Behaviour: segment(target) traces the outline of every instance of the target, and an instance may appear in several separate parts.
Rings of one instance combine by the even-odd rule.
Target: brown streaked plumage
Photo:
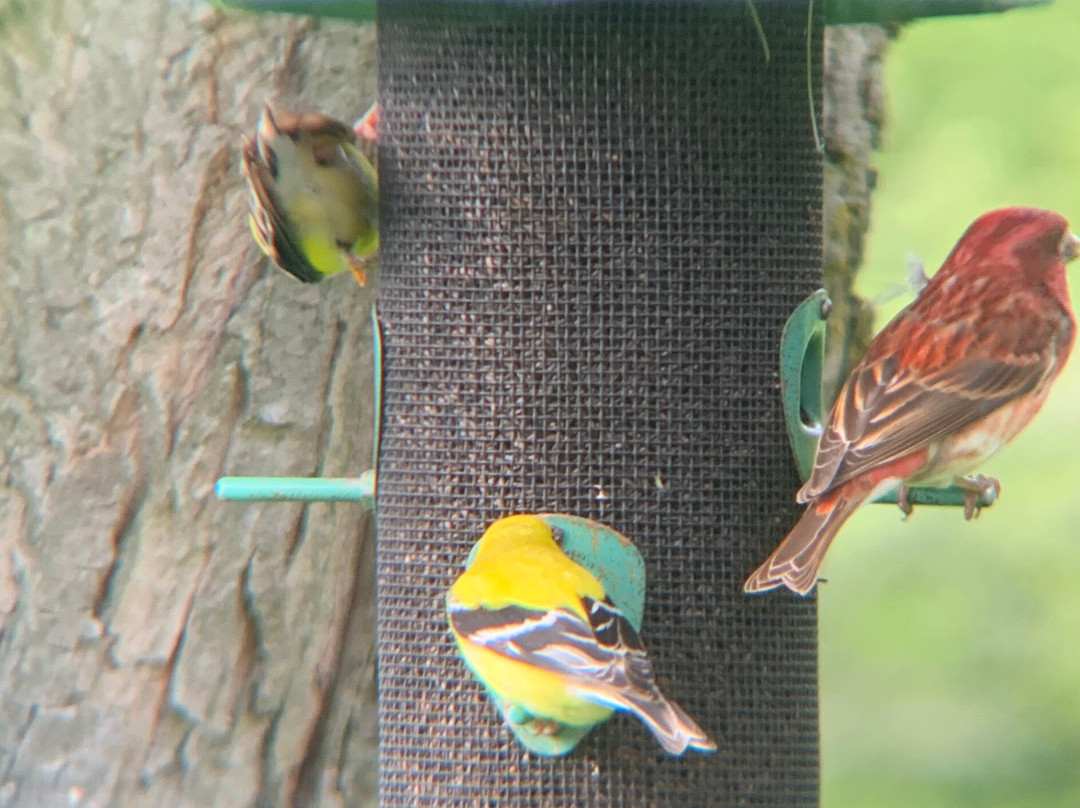
[[[251,230],[262,251],[282,268],[303,282],[315,282],[348,268],[363,286],[366,266],[374,260],[378,247],[378,184],[375,169],[356,146],[356,133],[344,123],[320,114],[299,114],[265,107],[255,135],[245,140],[242,150],[243,165],[250,192]]]
[[[821,439],[812,475],[796,496],[809,507],[775,552],[746,580],[744,591],[760,592],[783,586],[804,595],[813,589],[823,557],[840,527],[857,507],[877,492],[899,488],[902,508],[907,485],[946,486],[957,482],[970,489],[965,516],[971,517],[977,493],[997,481],[966,476],[1021,431],[1041,407],[1072,349],[1076,328],[1065,279],[1065,264],[1080,254],[1080,241],[1060,214],[1033,208],[1004,208],[985,214],[971,225],[921,294],[877,335],[840,390]]]

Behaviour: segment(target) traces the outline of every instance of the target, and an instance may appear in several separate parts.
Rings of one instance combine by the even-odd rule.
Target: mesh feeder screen
[[[770,60],[742,0],[722,11],[699,4],[557,5],[516,13],[500,21],[462,25],[454,8],[380,5],[380,100],[383,104],[381,313],[385,337],[385,404],[378,497],[378,557],[380,693],[380,803],[384,808],[772,806],[794,808],[819,802],[815,602],[785,595],[745,598],[740,584],[794,523],[797,481],[778,398],[778,341],[787,314],[821,282],[821,165],[809,123],[818,99],[822,22],[817,14],[807,42],[807,5],[758,3]],[[647,563],[648,582],[643,632],[662,689],[721,742],[720,754],[669,758],[636,720],[619,714],[561,760],[526,755],[458,657],[444,619],[443,596],[484,527],[500,515],[523,511],[567,512],[603,521],[635,540]]]

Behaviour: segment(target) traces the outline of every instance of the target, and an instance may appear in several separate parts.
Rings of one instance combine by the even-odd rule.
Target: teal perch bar
[[[325,502],[342,501],[359,502],[366,510],[375,510],[375,472],[370,470],[355,478],[254,477],[223,477],[216,483],[216,493],[219,499],[227,501],[282,501]]]

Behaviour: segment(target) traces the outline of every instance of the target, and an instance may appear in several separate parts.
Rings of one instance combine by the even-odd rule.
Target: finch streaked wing
[[[510,606],[494,610],[482,609],[466,609],[455,603],[449,605],[450,622],[454,630],[466,640],[507,657],[569,678],[599,693],[602,686],[614,689],[651,690],[654,686],[652,668],[640,639],[625,616],[610,602],[595,601],[586,597],[581,600],[589,616],[589,623],[568,608],[543,611]]]

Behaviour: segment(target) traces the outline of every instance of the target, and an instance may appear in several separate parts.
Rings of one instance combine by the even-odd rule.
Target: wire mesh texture
[[[398,806],[616,806],[811,806],[819,802],[815,603],[783,594],[746,598],[741,583],[794,523],[797,476],[785,433],[778,387],[778,343],[786,315],[821,282],[821,164],[810,123],[818,103],[822,23],[803,3],[758,4],[770,58],[742,0],[729,7],[635,3],[541,8],[478,24],[460,23],[455,9],[384,3],[379,9],[382,229],[380,310],[385,340],[385,396],[378,493],[378,634],[380,669],[380,805]],[[566,512],[599,520],[633,538],[646,559],[648,579],[643,634],[662,688],[721,742],[719,754],[668,758],[637,721],[619,714],[563,759],[543,759],[524,753],[457,655],[444,618],[444,594],[485,526],[501,515],[529,511]]]

